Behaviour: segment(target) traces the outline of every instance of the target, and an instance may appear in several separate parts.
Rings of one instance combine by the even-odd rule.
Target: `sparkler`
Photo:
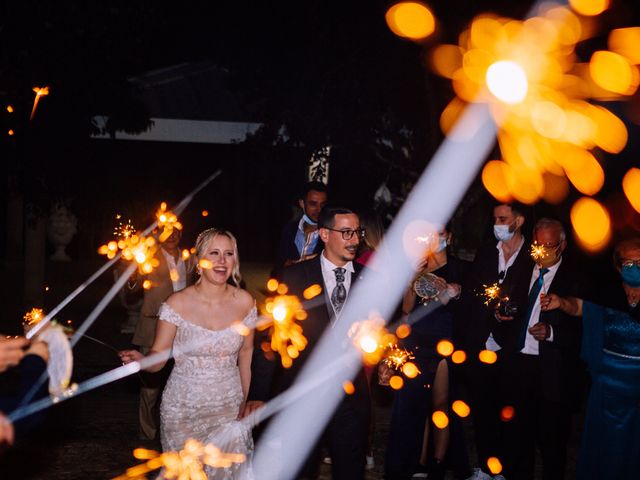
[[[623,40],[625,31],[613,31],[609,41],[610,51],[597,51],[587,64],[576,63],[576,49],[579,43],[586,39],[592,29],[585,20],[561,6],[540,6],[536,16],[522,21],[485,14],[478,16],[461,36],[459,45],[441,45],[432,51],[432,64],[437,73],[451,79],[457,96],[444,111],[441,118],[441,125],[447,132],[466,102],[487,102],[499,127],[498,140],[503,161],[491,161],[484,167],[482,179],[486,189],[500,201],[518,200],[531,205],[541,198],[553,203],[560,203],[568,193],[567,177],[577,190],[588,195],[596,194],[604,183],[604,171],[590,151],[597,146],[608,153],[619,153],[625,146],[628,134],[623,122],[607,109],[588,103],[589,97],[598,100],[620,99],[633,94],[638,86],[638,60]]]
[[[388,344],[385,349],[384,358],[384,362],[387,366],[396,370],[400,370],[408,361],[415,358],[412,352],[405,349],[399,347],[395,344]]]
[[[485,298],[484,304],[488,306],[493,302],[497,300],[497,303],[500,303],[501,297],[500,298],[501,290],[498,283],[495,283],[491,285],[483,285],[484,290],[480,295]]]
[[[113,233],[116,238],[121,239],[127,239],[134,235],[137,231],[132,224],[129,218],[126,223],[123,224],[120,220],[123,217],[119,214],[116,215],[116,220],[119,220],[118,225],[114,229]]]
[[[307,345],[307,340],[303,333],[302,327],[296,321],[303,321],[307,318],[307,314],[299,300],[295,295],[279,295],[267,298],[265,308],[267,315],[271,317],[271,321],[263,322],[257,327],[261,330],[269,329],[270,341],[270,346],[273,351],[279,353],[283,368],[290,368],[294,360]]]
[[[179,222],[176,214],[172,212],[167,210],[167,206],[166,202],[162,202],[156,214],[157,223],[159,228],[162,228],[162,232],[159,237],[160,242],[163,242],[170,237],[175,229],[182,230],[183,227],[181,223]]]
[[[384,319],[376,313],[372,313],[367,320],[353,323],[347,334],[351,339],[352,343],[361,354],[364,363],[371,366],[376,365],[381,361],[386,352],[385,346],[393,345],[397,342],[397,338],[386,329]]]
[[[154,256],[158,247],[154,238],[150,236],[146,237],[135,233],[124,236],[118,241],[111,241],[107,244],[102,246],[98,249],[98,253],[105,255],[110,259],[115,258],[118,253],[127,261],[135,261],[138,265],[139,272],[142,274],[149,274],[159,265],[159,261]]]
[[[30,117],[30,120],[33,120],[37,106],[41,97],[47,96],[49,93],[49,88],[50,87],[47,86],[43,87],[34,87],[33,90],[34,91],[36,95],[35,96],[33,105]]]
[[[537,263],[541,260],[547,257],[550,253],[544,244],[540,244],[535,241],[531,244],[530,251],[530,255],[535,262]]]
[[[144,478],[147,473],[163,468],[164,470],[159,478],[168,479],[191,480],[206,480],[205,466],[216,468],[227,468],[233,465],[245,462],[246,458],[244,454],[224,452],[212,444],[204,444],[194,439],[188,439],[185,443],[183,449],[178,452],[162,452],[140,448],[133,450],[134,457],[140,460],[148,460],[144,463],[127,469],[126,473],[115,478],[112,480],[127,480]]]
[[[39,308],[33,308],[23,316],[23,324],[26,328],[30,328],[38,324],[44,317],[44,313],[43,309]]]

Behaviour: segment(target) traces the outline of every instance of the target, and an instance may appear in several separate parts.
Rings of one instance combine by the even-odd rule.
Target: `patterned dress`
[[[248,460],[243,464],[235,464],[227,468],[207,468],[208,479],[246,479],[253,478],[250,468],[250,459],[253,449],[253,442],[250,429],[237,420],[243,396],[238,365],[238,354],[244,338],[239,332],[245,328],[235,325],[219,330],[211,330],[186,321],[165,302],[159,310],[159,318],[176,326],[177,330],[173,345],[175,365],[164,389],[160,411],[162,447],[164,451],[180,451],[187,439],[195,439],[205,444],[213,444],[224,452],[245,454]],[[257,320],[257,311],[255,306],[242,321],[242,325],[253,329]]]

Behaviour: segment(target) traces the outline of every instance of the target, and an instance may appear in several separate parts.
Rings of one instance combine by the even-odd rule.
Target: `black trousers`
[[[332,480],[355,480],[364,479],[366,456],[368,444],[368,435],[371,404],[368,392],[362,392],[346,398],[342,401],[326,428],[320,440],[311,452],[297,478],[302,479],[315,479],[318,475],[323,447],[327,447],[332,461]]]
[[[572,412],[569,403],[550,400],[543,390],[541,379],[545,373],[540,366],[540,356],[517,353],[510,358],[507,364],[505,380],[510,387],[506,397],[514,404],[515,416],[511,422],[504,423],[505,457],[504,465],[505,477],[511,480],[532,480],[534,475],[535,457],[536,446],[540,450],[543,466],[543,480],[562,480],[565,476],[567,446],[570,434]]]
[[[503,392],[503,380],[504,358],[499,355],[497,363],[489,364],[479,362],[477,353],[471,354],[463,369],[464,374],[463,379],[466,386],[471,403],[471,408],[479,467],[486,473],[491,473],[488,468],[487,461],[490,457],[503,458],[502,424],[500,418],[501,410],[506,405]]]

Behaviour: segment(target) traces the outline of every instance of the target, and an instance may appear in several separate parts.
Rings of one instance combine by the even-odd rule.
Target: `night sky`
[[[7,2],[2,6],[0,36],[0,92],[1,112],[4,200],[19,194],[45,214],[52,200],[68,201],[84,226],[72,247],[81,256],[92,256],[96,246],[110,231],[116,211],[143,225],[162,199],[173,203],[217,167],[225,170],[222,177],[196,199],[191,212],[193,236],[204,222],[196,214],[205,207],[212,213],[207,221],[230,228],[246,239],[249,258],[269,260],[281,225],[288,219],[298,186],[304,181],[305,163],[314,149],[330,144],[334,147],[330,183],[333,200],[359,208],[369,208],[374,191],[385,179],[393,192],[399,194],[416,179],[443,139],[436,120],[452,96],[451,86],[425,68],[427,48],[435,43],[452,42],[475,14],[489,10],[518,18],[523,18],[532,2],[452,0],[430,3],[438,20],[438,31],[421,46],[394,36],[384,23],[384,13],[391,2],[376,0],[351,1],[220,2],[194,1],[168,3],[148,1],[80,2]],[[109,115],[112,130],[137,132],[147,128],[150,114],[129,78],[184,63],[212,65],[222,72],[219,85],[235,103],[234,119],[226,108],[199,112],[212,119],[252,121],[265,124],[261,133],[242,145],[155,144],[90,139],[93,115]],[[616,158],[601,157],[609,175],[601,199],[616,205],[621,202],[618,194],[620,178],[631,162],[637,163],[637,135],[632,132],[628,148]],[[613,1],[613,8],[602,16],[601,23],[608,28],[638,24],[638,2]],[[380,148],[376,141],[381,131],[396,132],[405,126],[416,132],[410,142],[411,158]],[[41,101],[34,121],[27,120],[33,100],[32,86],[49,85],[52,93]],[[635,131],[627,105],[612,106]],[[596,36],[582,47],[585,55],[603,42],[603,36]],[[288,139],[273,146],[280,126],[286,125]],[[551,210],[564,217],[570,203]],[[622,221],[640,226],[636,214]],[[200,85],[200,94],[207,99],[207,85]],[[13,105],[14,113],[6,113],[6,105]],[[540,213],[550,209],[540,204]]]

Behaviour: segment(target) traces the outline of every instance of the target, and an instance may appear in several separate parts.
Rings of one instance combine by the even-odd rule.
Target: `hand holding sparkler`
[[[13,425],[5,415],[0,412],[0,446],[5,444],[12,445],[14,441],[14,432]]]
[[[488,306],[493,306],[495,310],[494,315],[497,320],[501,322],[504,321],[512,321],[518,312],[518,307],[514,302],[510,300],[508,296],[503,296],[499,285],[495,283],[491,285],[483,285],[484,289],[480,295],[485,299],[484,304]]]
[[[9,368],[17,365],[25,355],[24,351],[29,345],[29,340],[23,337],[10,338],[8,337],[0,337],[0,372],[2,372]]]
[[[139,362],[145,357],[142,353],[137,350],[127,350],[119,351],[118,354],[124,366],[125,365],[134,362]]]
[[[378,384],[382,386],[389,386],[389,380],[395,373],[394,369],[389,366],[386,362],[381,362],[378,367]]]

